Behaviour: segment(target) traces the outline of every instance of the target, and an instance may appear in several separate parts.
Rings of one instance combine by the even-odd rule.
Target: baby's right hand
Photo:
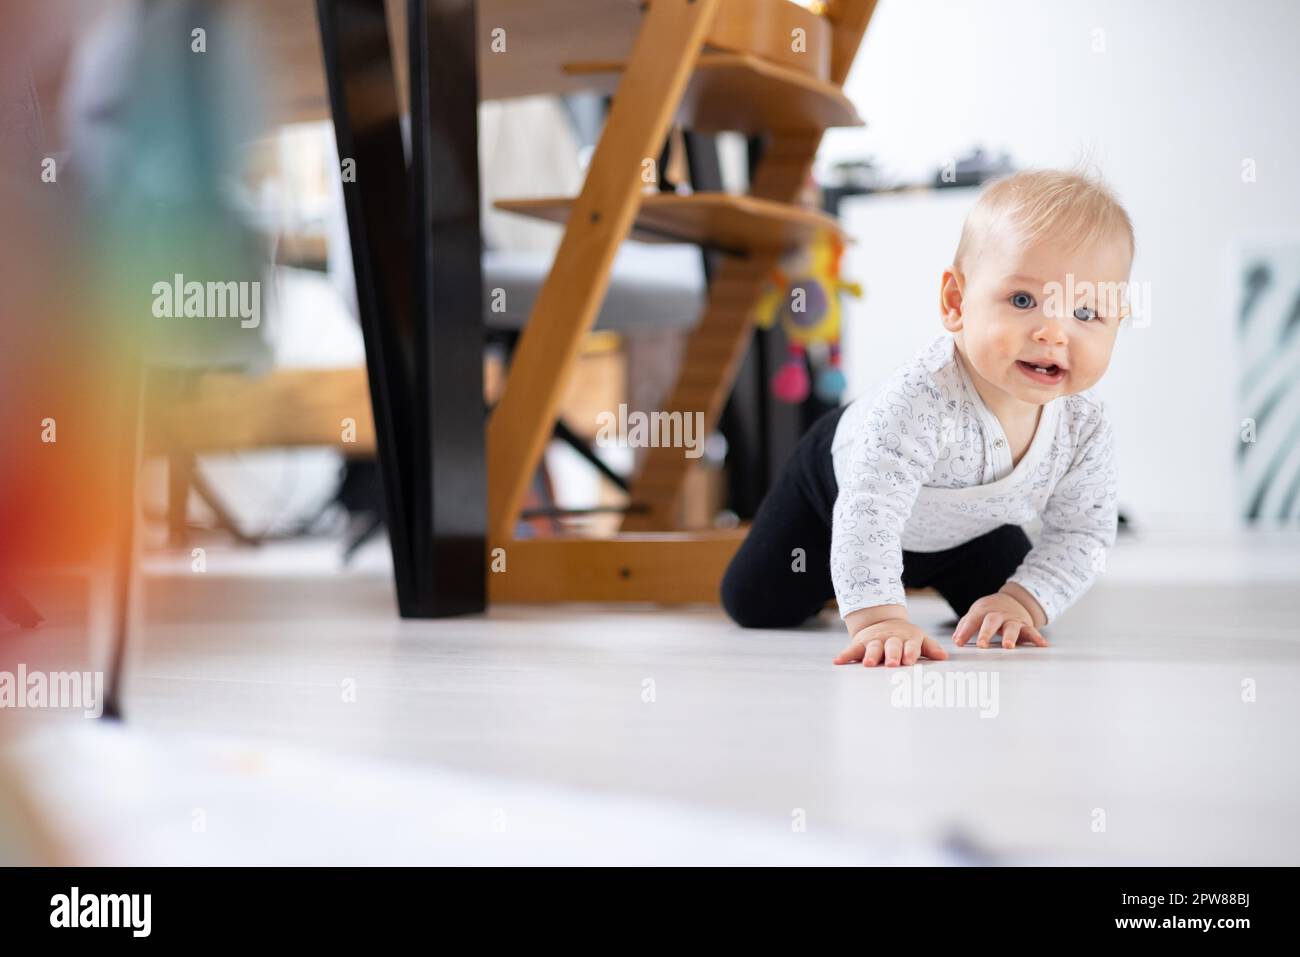
[[[860,630],[853,635],[852,643],[833,660],[836,665],[861,662],[865,667],[873,667],[883,662],[888,667],[914,664],[921,656],[934,660],[947,660],[948,654],[939,644],[916,625],[906,619],[892,618],[875,623]]]

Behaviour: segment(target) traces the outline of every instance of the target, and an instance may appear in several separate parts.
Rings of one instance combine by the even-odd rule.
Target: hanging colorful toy
[[[787,338],[788,350],[785,362],[770,383],[777,400],[796,404],[804,401],[810,393],[809,363],[816,369],[815,391],[819,399],[828,404],[838,404],[845,388],[845,379],[840,367],[841,294],[862,297],[861,284],[842,280],[839,272],[845,244],[837,233],[824,231],[810,244],[790,254],[772,274],[773,287],[761,297],[756,307],[755,322],[761,328],[771,328],[778,320]]]

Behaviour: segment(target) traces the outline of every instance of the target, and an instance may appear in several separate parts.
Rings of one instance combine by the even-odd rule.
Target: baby
[[[953,264],[942,276],[939,301],[944,333],[874,392],[824,416],[804,436],[764,502],[724,578],[721,597],[728,614],[743,627],[792,627],[815,615],[834,596],[852,641],[834,662],[895,666],[948,658],[945,649],[908,618],[903,587],[934,587],[958,614],[954,643],[1048,644],[1041,631],[1088,589],[1115,538],[1117,520],[1114,439],[1102,402],[1091,390],[1108,367],[1121,319],[1128,315],[1126,288],[1134,250],[1133,228],[1126,212],[1104,185],[1083,173],[1029,170],[994,181],[985,188],[965,223]],[[1041,536],[1033,546],[1021,525],[1041,517]]]

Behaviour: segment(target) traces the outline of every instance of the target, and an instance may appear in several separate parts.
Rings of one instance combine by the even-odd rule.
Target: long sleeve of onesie
[[[841,617],[860,609],[885,604],[905,604],[902,580],[902,533],[921,488],[931,472],[939,452],[941,396],[925,380],[899,374],[880,392],[866,416],[865,427],[855,436],[848,463],[848,475],[839,488],[832,515],[831,575]]]
[[[1114,544],[1117,528],[1117,475],[1113,431],[1102,407],[1098,404],[1093,420],[1088,422],[1077,452],[1068,470],[1055,487],[1042,512],[1042,530],[1038,541],[1009,580],[1021,585],[1037,600],[1050,623],[1087,591],[1103,566],[1106,552]]]

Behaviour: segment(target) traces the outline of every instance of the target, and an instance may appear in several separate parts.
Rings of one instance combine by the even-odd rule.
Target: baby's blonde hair
[[[985,187],[965,222],[954,259],[954,266],[964,274],[990,236],[1000,231],[1009,232],[1021,245],[1029,245],[1049,233],[1076,239],[1071,248],[1082,248],[1102,239],[1118,236],[1127,240],[1131,256],[1135,246],[1133,226],[1126,211],[1102,179],[1082,168],[1071,170],[1026,170],[992,180]]]

